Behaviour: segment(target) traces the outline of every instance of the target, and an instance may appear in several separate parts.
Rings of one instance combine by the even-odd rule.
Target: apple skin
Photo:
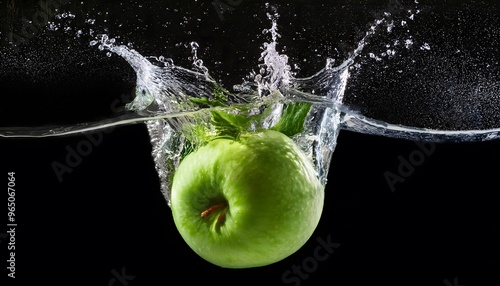
[[[317,178],[312,163],[291,139],[277,131],[267,130],[257,133],[242,134],[237,140],[229,139],[215,139],[184,158],[175,173],[172,186],[171,199],[171,207],[174,221],[178,230],[185,241],[199,256],[216,265],[227,268],[244,268],[264,266],[282,260],[295,252],[306,243],[319,223],[324,201],[324,188]]]

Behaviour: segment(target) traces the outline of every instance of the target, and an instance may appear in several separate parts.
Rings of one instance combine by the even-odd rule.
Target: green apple
[[[245,268],[262,266],[277,262],[296,252],[310,238],[318,224],[323,207],[324,189],[318,178],[311,162],[293,141],[285,135],[276,131],[266,130],[261,132],[241,134],[237,139],[215,139],[185,157],[179,165],[174,175],[171,192],[171,207],[175,224],[183,239],[199,256],[216,265],[228,268]]]

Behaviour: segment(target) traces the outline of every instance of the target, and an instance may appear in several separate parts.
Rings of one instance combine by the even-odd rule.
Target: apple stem
[[[209,215],[216,210],[222,207],[226,206],[226,204],[224,203],[220,203],[222,204],[218,204],[211,207],[201,213],[201,218],[203,218]],[[220,220],[220,217],[219,218]]]
[[[224,222],[225,218],[228,208],[226,206],[225,208],[222,212],[217,219],[217,225],[219,225]]]

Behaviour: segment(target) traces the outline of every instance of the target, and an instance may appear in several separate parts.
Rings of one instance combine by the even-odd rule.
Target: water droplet
[[[165,59],[164,62],[165,66],[166,66],[170,67],[174,65],[174,63],[173,59],[169,58]]]
[[[331,58],[327,58],[326,64],[326,68],[329,69],[331,69],[335,67],[335,59]]]
[[[391,33],[394,27],[394,23],[392,20],[389,24],[388,22],[387,28],[387,32]]]
[[[53,22],[49,22],[48,25],[48,29],[51,31],[57,31],[58,29],[58,25],[57,25]]]
[[[199,68],[203,68],[203,60],[199,59],[198,58],[195,62],[194,60],[194,65]]]
[[[413,40],[409,38],[410,39],[406,39],[405,42],[405,46],[408,50],[413,44]]]
[[[420,48],[422,50],[430,50],[431,48],[429,44],[428,43],[424,43]]]

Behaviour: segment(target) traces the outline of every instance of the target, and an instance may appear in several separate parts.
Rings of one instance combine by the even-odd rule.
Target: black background
[[[101,132],[102,140],[59,182],[52,166],[55,161],[64,164],[69,150],[75,150],[90,139],[84,135],[39,139],[0,139],[0,169],[7,177],[7,172],[16,172],[16,281],[19,286],[29,282],[51,285],[123,285],[118,281],[113,282],[113,270],[135,276],[127,285],[168,285],[182,283],[201,283],[205,285],[231,285],[245,283],[287,285],[282,276],[295,265],[300,266],[312,256],[320,238],[326,241],[328,237],[341,245],[305,279],[299,285],[453,285],[456,277],[458,285],[499,285],[500,227],[497,195],[500,189],[500,141],[459,144],[435,144],[435,151],[425,159],[404,182],[396,184],[393,193],[384,176],[384,172],[398,173],[399,155],[406,159],[419,147],[413,142],[341,131],[331,165],[322,219],[310,241],[295,254],[273,265],[252,269],[231,270],[211,265],[192,252],[177,232],[168,207],[161,194],[151,154],[151,146],[145,125],[135,124]],[[124,21],[130,13],[110,13],[108,24],[146,55],[170,54],[176,63],[188,65],[189,50],[176,42],[198,41],[205,49],[207,66],[214,71],[214,77],[229,86],[243,77],[258,61],[260,44],[267,40],[259,31],[269,27],[263,4],[243,2],[225,15],[222,22],[209,1],[202,5],[163,2],[142,11],[131,2],[127,11],[148,14]],[[12,77],[26,68],[8,69],[4,59],[2,67],[2,84],[7,87],[2,93],[2,126],[16,126],[72,123],[112,116],[110,104],[133,86],[133,75],[119,59],[106,57],[98,52],[83,48],[74,53],[68,52],[67,57],[75,56],[76,60],[54,73],[36,73],[32,76]],[[332,38],[326,39],[318,27],[329,27],[311,14],[309,18],[296,17],[295,26],[283,19],[282,33],[289,35],[301,25],[314,25],[309,31],[296,39],[296,47],[290,37],[283,36],[283,45],[287,44],[291,59],[298,59],[300,54],[309,59],[299,72],[305,75],[316,72],[326,59],[315,54],[343,57],[331,49]],[[134,19],[148,19],[152,24],[175,14],[174,23],[189,14],[188,27],[171,24],[163,29],[140,21],[141,30],[133,31]],[[387,7],[385,3],[347,2],[335,5],[354,7],[344,13],[369,10],[380,11]],[[323,10],[299,1],[294,6],[286,5],[279,11]],[[89,1],[90,15],[106,5],[120,7],[117,2],[100,3]],[[197,13],[208,19],[203,29],[192,23]],[[1,285],[14,285],[1,266]],[[177,13],[160,13],[162,5],[179,8]],[[27,99],[38,99],[47,90],[54,90],[47,99],[28,103]],[[336,19],[336,30],[350,29],[346,19],[345,27]],[[113,25],[120,21],[130,26],[121,31]],[[65,41],[70,37],[54,35],[46,39]],[[0,238],[4,262],[7,239]],[[19,83],[39,82],[41,77],[43,82],[26,87]],[[358,23],[363,30],[369,24],[367,20]],[[75,68],[75,63],[88,64],[87,68]],[[7,43],[2,57],[9,59]],[[204,29],[216,32],[203,36]],[[365,19],[371,19],[373,13],[366,12]],[[318,52],[311,51],[311,46],[318,47]],[[201,5],[199,12],[191,8]],[[89,93],[92,88],[100,92]]]

